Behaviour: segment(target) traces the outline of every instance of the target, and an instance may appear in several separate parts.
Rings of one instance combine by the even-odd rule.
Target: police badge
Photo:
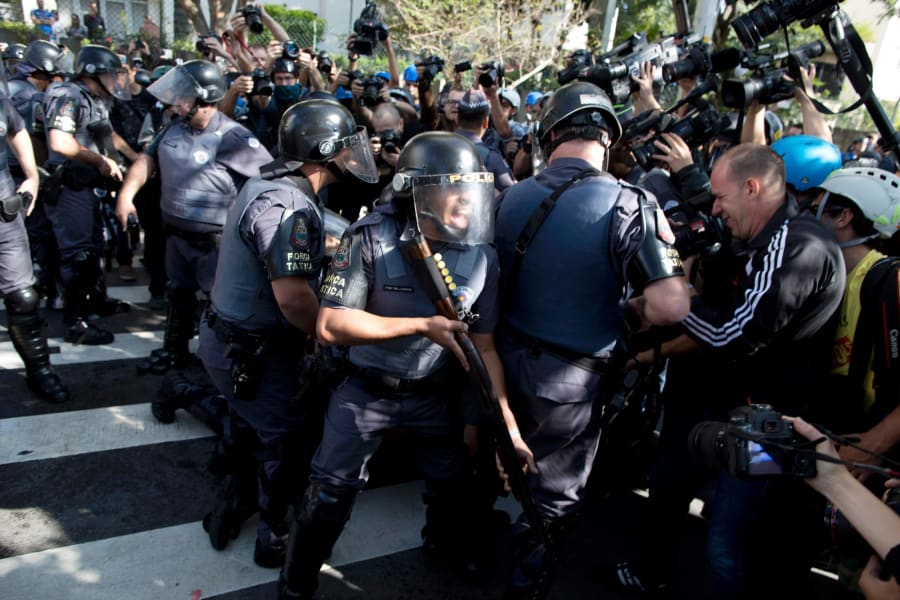
[[[305,217],[302,215],[295,215],[293,227],[293,231],[290,242],[293,247],[299,250],[306,251],[309,247],[309,239],[308,226]]]
[[[350,255],[351,237],[349,234],[345,234],[342,238],[339,246],[331,263],[332,267],[338,270],[344,270],[350,266]]]

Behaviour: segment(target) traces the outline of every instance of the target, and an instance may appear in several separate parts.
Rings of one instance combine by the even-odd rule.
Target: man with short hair
[[[491,114],[490,105],[486,97],[481,91],[469,90],[461,98],[458,107],[457,127],[455,133],[475,143],[479,151],[486,170],[494,174],[494,183],[495,191],[499,193],[512,186],[516,181],[511,170],[499,152],[482,141],[482,137],[488,129]]]

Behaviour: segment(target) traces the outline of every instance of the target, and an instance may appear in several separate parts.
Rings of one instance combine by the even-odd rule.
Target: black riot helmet
[[[481,244],[493,241],[493,211],[494,197],[493,174],[485,170],[477,146],[470,140],[449,132],[425,132],[412,137],[401,150],[392,186],[396,198],[402,199],[412,197],[418,230],[427,238],[432,240],[470,244]]]
[[[44,40],[35,40],[29,44],[25,51],[21,62],[49,76],[61,75],[61,71],[58,62],[63,53],[60,47],[54,44]]]
[[[174,105],[187,99],[194,99],[204,104],[215,104],[224,98],[227,88],[224,77],[219,69],[211,62],[204,60],[192,60],[170,69],[148,87],[148,91],[164,104]]]
[[[107,48],[99,45],[86,45],[81,48],[75,61],[74,70],[76,76],[82,76],[91,78],[98,82],[111,96],[127,101],[131,99],[128,80],[128,72],[117,55]]]
[[[575,81],[561,87],[552,94],[541,112],[539,120],[538,138],[547,155],[552,151],[550,132],[567,127],[596,126],[608,132],[610,147],[621,137],[622,129],[608,96],[597,86],[591,83],[582,81]],[[568,140],[556,140],[555,145]]]
[[[2,57],[7,68],[11,69],[19,62],[23,60],[26,47],[25,45],[18,43],[8,44],[8,46],[3,52]]]
[[[305,162],[322,163],[337,163],[338,168],[346,169],[361,180],[370,183],[377,182],[377,170],[365,127],[358,126],[349,110],[335,100],[317,99],[304,99],[287,109],[281,119],[278,131],[278,142],[281,158],[292,171]]]

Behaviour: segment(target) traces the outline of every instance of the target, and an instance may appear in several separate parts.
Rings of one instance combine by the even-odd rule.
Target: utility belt
[[[186,241],[192,248],[207,252],[211,252],[219,247],[222,236],[222,231],[210,232],[194,232],[183,230],[171,225],[167,224],[164,227],[164,232],[166,236],[173,236]]]
[[[94,189],[99,188],[106,189],[107,185],[107,180],[101,175],[99,170],[95,167],[81,163],[68,161],[61,166],[57,171],[61,184],[72,191],[80,191],[84,189]]]
[[[361,380],[364,389],[375,397],[390,397],[413,394],[427,395],[448,387],[454,381],[458,381],[459,377],[454,377],[454,370],[451,365],[452,358],[443,366],[433,373],[422,378],[416,379],[407,379],[394,376],[378,369],[367,367],[360,367],[347,362],[346,367],[349,374]]]
[[[503,333],[521,345],[528,347],[533,356],[538,356],[543,353],[549,354],[585,370],[597,373],[607,373],[610,369],[610,358],[590,356],[543,341],[528,335],[506,325],[503,329]]]
[[[238,327],[220,318],[209,309],[206,314],[207,322],[214,332],[217,339],[226,345],[225,357],[231,361],[231,373],[234,387],[233,391],[235,398],[242,400],[255,400],[268,356],[272,351],[290,351],[303,348],[302,334],[287,329],[274,331],[249,331]]]

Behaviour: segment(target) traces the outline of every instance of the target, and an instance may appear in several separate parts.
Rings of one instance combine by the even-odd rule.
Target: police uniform
[[[66,306],[64,316],[65,324],[70,325],[98,310],[98,302],[105,301],[105,284],[100,266],[103,244],[100,204],[107,182],[95,166],[66,159],[49,149],[48,170],[59,171],[60,185],[58,196],[45,198],[45,209],[53,228],[60,254],[60,279],[64,289]],[[93,96],[82,83],[75,81],[54,85],[47,89],[44,100],[45,128],[49,141],[50,131],[56,129],[72,135],[80,145],[97,154],[106,155],[104,138],[111,134],[108,115],[108,105],[103,99]]]
[[[244,187],[228,214],[223,232],[215,283],[212,288],[210,319],[201,323],[199,355],[215,385],[226,398],[230,409],[254,429],[261,445],[261,462],[258,505],[261,514],[257,546],[278,546],[287,534],[286,513],[292,495],[291,486],[300,484],[287,459],[297,458],[288,448],[295,441],[291,436],[299,427],[301,414],[293,402],[300,385],[299,369],[305,345],[305,335],[289,325],[281,313],[270,283],[274,278],[293,277],[307,279],[314,288],[319,281],[324,255],[324,227],[311,185],[304,177],[292,177],[273,180],[252,179]],[[251,375],[253,380],[236,389],[233,375],[240,370]],[[247,490],[246,481],[240,481],[237,488]],[[230,352],[239,345],[239,353]],[[255,478],[250,489],[256,490]]]
[[[18,214],[10,222],[0,218],[0,294],[5,296],[16,290],[32,287],[33,275],[26,231],[22,215]],[[0,199],[4,199],[16,194],[16,185],[8,165],[8,139],[25,128],[23,121],[8,99],[0,98],[3,110],[0,114],[0,168]]]
[[[259,167],[272,161],[272,157],[254,136],[222,113],[216,112],[202,132],[194,129],[182,119],[171,122],[146,149],[146,154],[156,161],[161,182],[161,211],[166,234],[166,264],[167,286],[170,306],[166,332],[165,349],[175,354],[177,360],[187,359],[187,343],[193,335],[197,289],[208,295],[212,289],[218,254],[218,243],[228,210],[246,180],[259,174]]]
[[[602,393],[611,386],[609,363],[615,344],[624,334],[626,283],[638,289],[655,280],[682,274],[680,259],[670,244],[675,240],[653,196],[595,171],[587,176],[592,165],[581,158],[555,158],[543,172],[512,187],[500,197],[495,238],[504,276],[511,277],[518,238],[540,203],[565,184],[569,184],[526,249],[516,281],[504,280],[504,291],[508,294],[503,323],[497,335],[498,350],[506,374],[509,403],[522,437],[532,452],[539,473],[526,475],[538,512],[547,519],[547,534],[561,540],[579,510],[599,443]],[[510,591],[514,595],[535,586],[549,586],[548,570],[553,560],[526,522],[520,520]],[[562,280],[551,276],[566,273]]]
[[[356,496],[368,479],[367,464],[388,429],[401,427],[417,436],[416,460],[425,477],[427,489],[426,537],[450,551],[472,532],[472,499],[463,471],[467,455],[462,438],[463,419],[460,396],[465,378],[454,355],[431,340],[421,336],[408,336],[377,343],[350,346],[347,356],[349,377],[332,393],[327,410],[322,441],[312,460],[310,482],[293,529],[288,562],[281,577],[310,594],[315,587],[318,570],[342,530]],[[350,228],[344,236],[320,289],[322,307],[364,310],[385,317],[434,317],[434,304],[413,273],[400,246],[400,235],[406,226],[406,214],[391,203],[381,205]],[[499,268],[492,247],[432,243],[432,250],[442,256],[463,306],[481,315],[468,329],[474,333],[492,333],[498,318]]]

